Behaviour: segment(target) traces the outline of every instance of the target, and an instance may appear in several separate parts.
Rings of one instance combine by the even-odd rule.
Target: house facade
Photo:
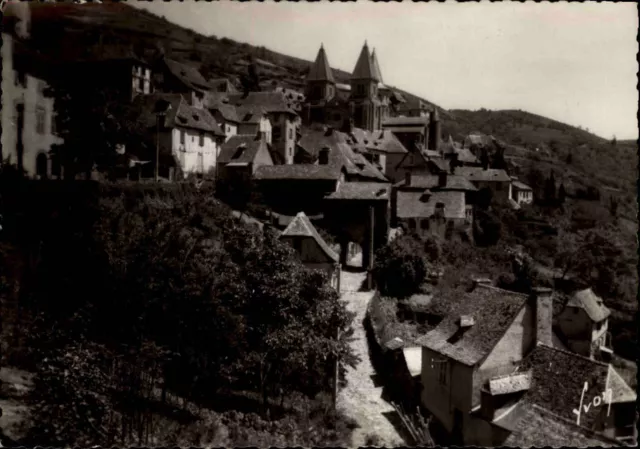
[[[525,184],[519,181],[514,179],[512,182],[512,198],[518,205],[525,204],[531,204],[533,201],[533,192],[532,188]]]
[[[2,163],[7,160],[25,172],[27,176],[37,178],[58,177],[62,176],[60,164],[50,158],[49,152],[53,145],[62,144],[62,139],[57,136],[55,130],[55,116],[54,99],[45,95],[46,81],[36,75],[38,71],[37,66],[29,63],[34,56],[26,53],[26,48],[15,48],[14,37],[3,32],[2,61]],[[18,41],[18,47],[22,47]]]
[[[454,168],[453,173],[464,177],[480,190],[487,189],[491,191],[493,200],[507,204],[512,197],[512,181],[508,174],[504,170],[480,167],[463,166]]]

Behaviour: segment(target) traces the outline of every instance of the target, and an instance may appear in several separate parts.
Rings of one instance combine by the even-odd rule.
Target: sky
[[[638,138],[637,43],[638,16],[635,3],[486,3],[482,3],[347,2],[234,2],[227,0],[207,2],[188,0],[184,2],[137,2],[133,4],[207,36],[225,37],[313,61],[322,42],[332,67],[352,72],[365,39],[376,51],[384,82],[422,97],[446,109],[521,109],[584,128],[605,138],[634,139]]]

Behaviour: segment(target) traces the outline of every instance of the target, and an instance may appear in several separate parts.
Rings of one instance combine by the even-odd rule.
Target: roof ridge
[[[570,355],[574,357],[582,359],[604,367],[608,367],[612,364],[607,363],[598,361],[582,355],[573,352],[568,350],[566,350],[552,346],[546,344],[538,341],[535,347],[541,347]]]

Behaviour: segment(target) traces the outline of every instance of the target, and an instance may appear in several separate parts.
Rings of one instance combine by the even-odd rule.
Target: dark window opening
[[[459,328],[452,336],[447,339],[447,343],[452,344],[452,345],[458,342],[463,336],[465,332],[465,328]]]
[[[41,178],[46,178],[47,176],[47,158],[46,154],[42,153],[39,153],[36,158],[36,174]]]
[[[203,132],[200,132],[199,137],[199,144],[200,146],[204,146],[204,137],[205,137]]]
[[[238,147],[232,157],[232,159],[236,159],[240,158],[246,148],[246,145],[243,144],[239,146]]]

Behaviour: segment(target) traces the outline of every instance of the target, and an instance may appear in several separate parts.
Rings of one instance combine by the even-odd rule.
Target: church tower
[[[305,93],[308,106],[308,115],[307,120],[309,123],[314,122],[324,122],[325,118],[324,116],[325,104],[334,97],[336,88],[334,77],[322,44],[315,61],[310,67],[306,80],[306,88]]]
[[[370,54],[367,43],[365,42],[351,77],[350,82],[351,86],[350,107],[355,126],[361,128],[372,131],[380,129],[381,117],[381,105],[378,96],[378,86],[381,77],[375,56]]]

